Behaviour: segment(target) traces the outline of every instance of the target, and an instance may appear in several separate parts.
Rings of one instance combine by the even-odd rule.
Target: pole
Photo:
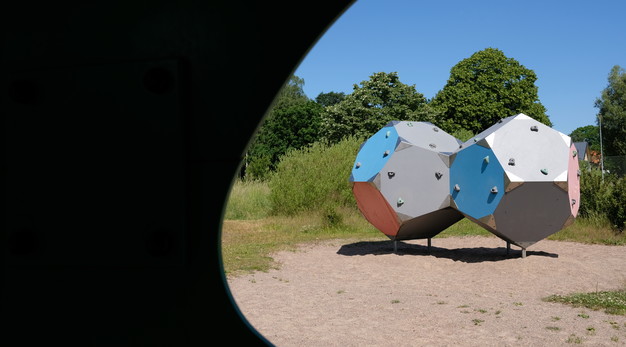
[[[604,181],[604,170],[603,155],[603,151],[602,132],[602,117],[599,113],[598,115],[599,129],[600,140],[601,154],[600,162],[601,160],[601,169],[602,181]]]

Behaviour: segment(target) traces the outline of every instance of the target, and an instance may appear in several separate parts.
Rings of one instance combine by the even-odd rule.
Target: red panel
[[[363,215],[372,225],[389,237],[396,237],[400,226],[399,220],[395,212],[377,188],[371,182],[353,182],[353,193],[356,199],[358,207]]]

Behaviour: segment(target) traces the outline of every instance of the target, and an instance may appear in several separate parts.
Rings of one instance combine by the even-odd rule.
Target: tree
[[[345,97],[341,102],[325,108],[322,114],[322,132],[324,139],[332,143],[336,143],[348,136],[366,138],[372,135],[391,120],[411,121],[432,121],[433,117],[423,95],[415,90],[415,85],[408,85],[400,82],[397,72],[386,73],[379,72],[371,75],[369,79],[353,86],[353,92]]]
[[[617,156],[626,155],[626,71],[617,64],[611,70],[608,76],[608,85],[602,92],[601,97],[595,101],[595,107],[599,109],[598,116],[598,121],[601,121],[601,127],[603,146],[605,156]]]
[[[323,107],[314,101],[307,98],[303,91],[304,80],[296,76],[292,76],[279,93],[272,108],[263,121],[250,145],[246,155],[245,176],[260,179],[265,178],[266,174],[274,170],[281,156],[291,149],[300,149],[319,140],[320,116]]]
[[[507,58],[501,50],[493,48],[487,48],[474,54],[470,57],[459,62],[451,69],[449,78],[446,85],[431,101],[431,105],[438,111],[439,115],[435,123],[448,132],[453,132],[461,128],[477,133],[496,123],[500,119],[520,113],[523,113],[549,126],[553,125],[546,114],[546,108],[538,101],[538,88],[534,85],[537,78],[533,71],[525,67],[513,58]]]
[[[587,142],[590,149],[596,151],[600,152],[600,143],[599,130],[598,126],[590,125],[577,128],[569,135],[573,142]]]
[[[336,104],[342,101],[345,97],[345,93],[341,92],[331,92],[333,91],[326,93],[321,93],[316,97],[315,101],[319,104],[325,107],[331,106]]]
[[[286,83],[281,89],[276,97],[272,109],[277,109],[286,108],[296,104],[303,103],[309,100],[309,99],[304,92],[303,88],[304,84],[304,79],[294,75],[292,75]]]

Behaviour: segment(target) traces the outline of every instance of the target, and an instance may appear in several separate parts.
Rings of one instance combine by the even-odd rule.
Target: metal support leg
[[[398,254],[397,253],[397,240],[395,240],[393,241],[394,249],[394,253]]]
[[[507,241],[506,245],[507,244],[506,254],[508,255],[510,254],[511,246],[510,242]]]
[[[431,238],[428,238],[427,243],[427,248],[429,254],[431,251]]]
[[[526,254],[527,256],[526,251],[526,250],[524,247],[522,250],[522,258],[526,258]]]

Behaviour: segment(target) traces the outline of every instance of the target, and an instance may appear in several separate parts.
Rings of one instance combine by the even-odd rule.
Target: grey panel
[[[517,116],[510,116],[502,119],[495,124],[486,129],[468,140],[462,144],[463,148],[478,142],[483,139],[497,130],[517,117]]]
[[[492,148],[498,159],[507,170],[526,181],[533,181],[537,182],[552,181],[568,168],[569,149],[560,133],[532,119],[515,119],[500,127],[494,134]],[[515,165],[508,165],[509,159],[514,159]],[[529,130],[534,126],[538,126],[538,131]]]
[[[520,246],[533,244],[560,230],[571,214],[568,194],[551,182],[527,182],[514,190],[505,194],[494,213],[498,233]]]
[[[435,151],[442,152],[452,152],[459,148],[458,140],[454,137],[428,122],[400,122],[394,125],[398,135],[406,141],[418,146]]]
[[[421,239],[426,238],[432,238],[441,232],[462,219],[463,219],[463,215],[459,212],[451,208],[446,208],[414,218],[402,224],[395,238],[397,240]]]
[[[439,157],[438,153],[415,146],[394,153],[380,172],[380,191],[396,212],[414,217],[440,209],[441,203],[449,194],[449,170]],[[397,203],[400,198],[402,204]],[[440,177],[437,173],[441,173]]]

